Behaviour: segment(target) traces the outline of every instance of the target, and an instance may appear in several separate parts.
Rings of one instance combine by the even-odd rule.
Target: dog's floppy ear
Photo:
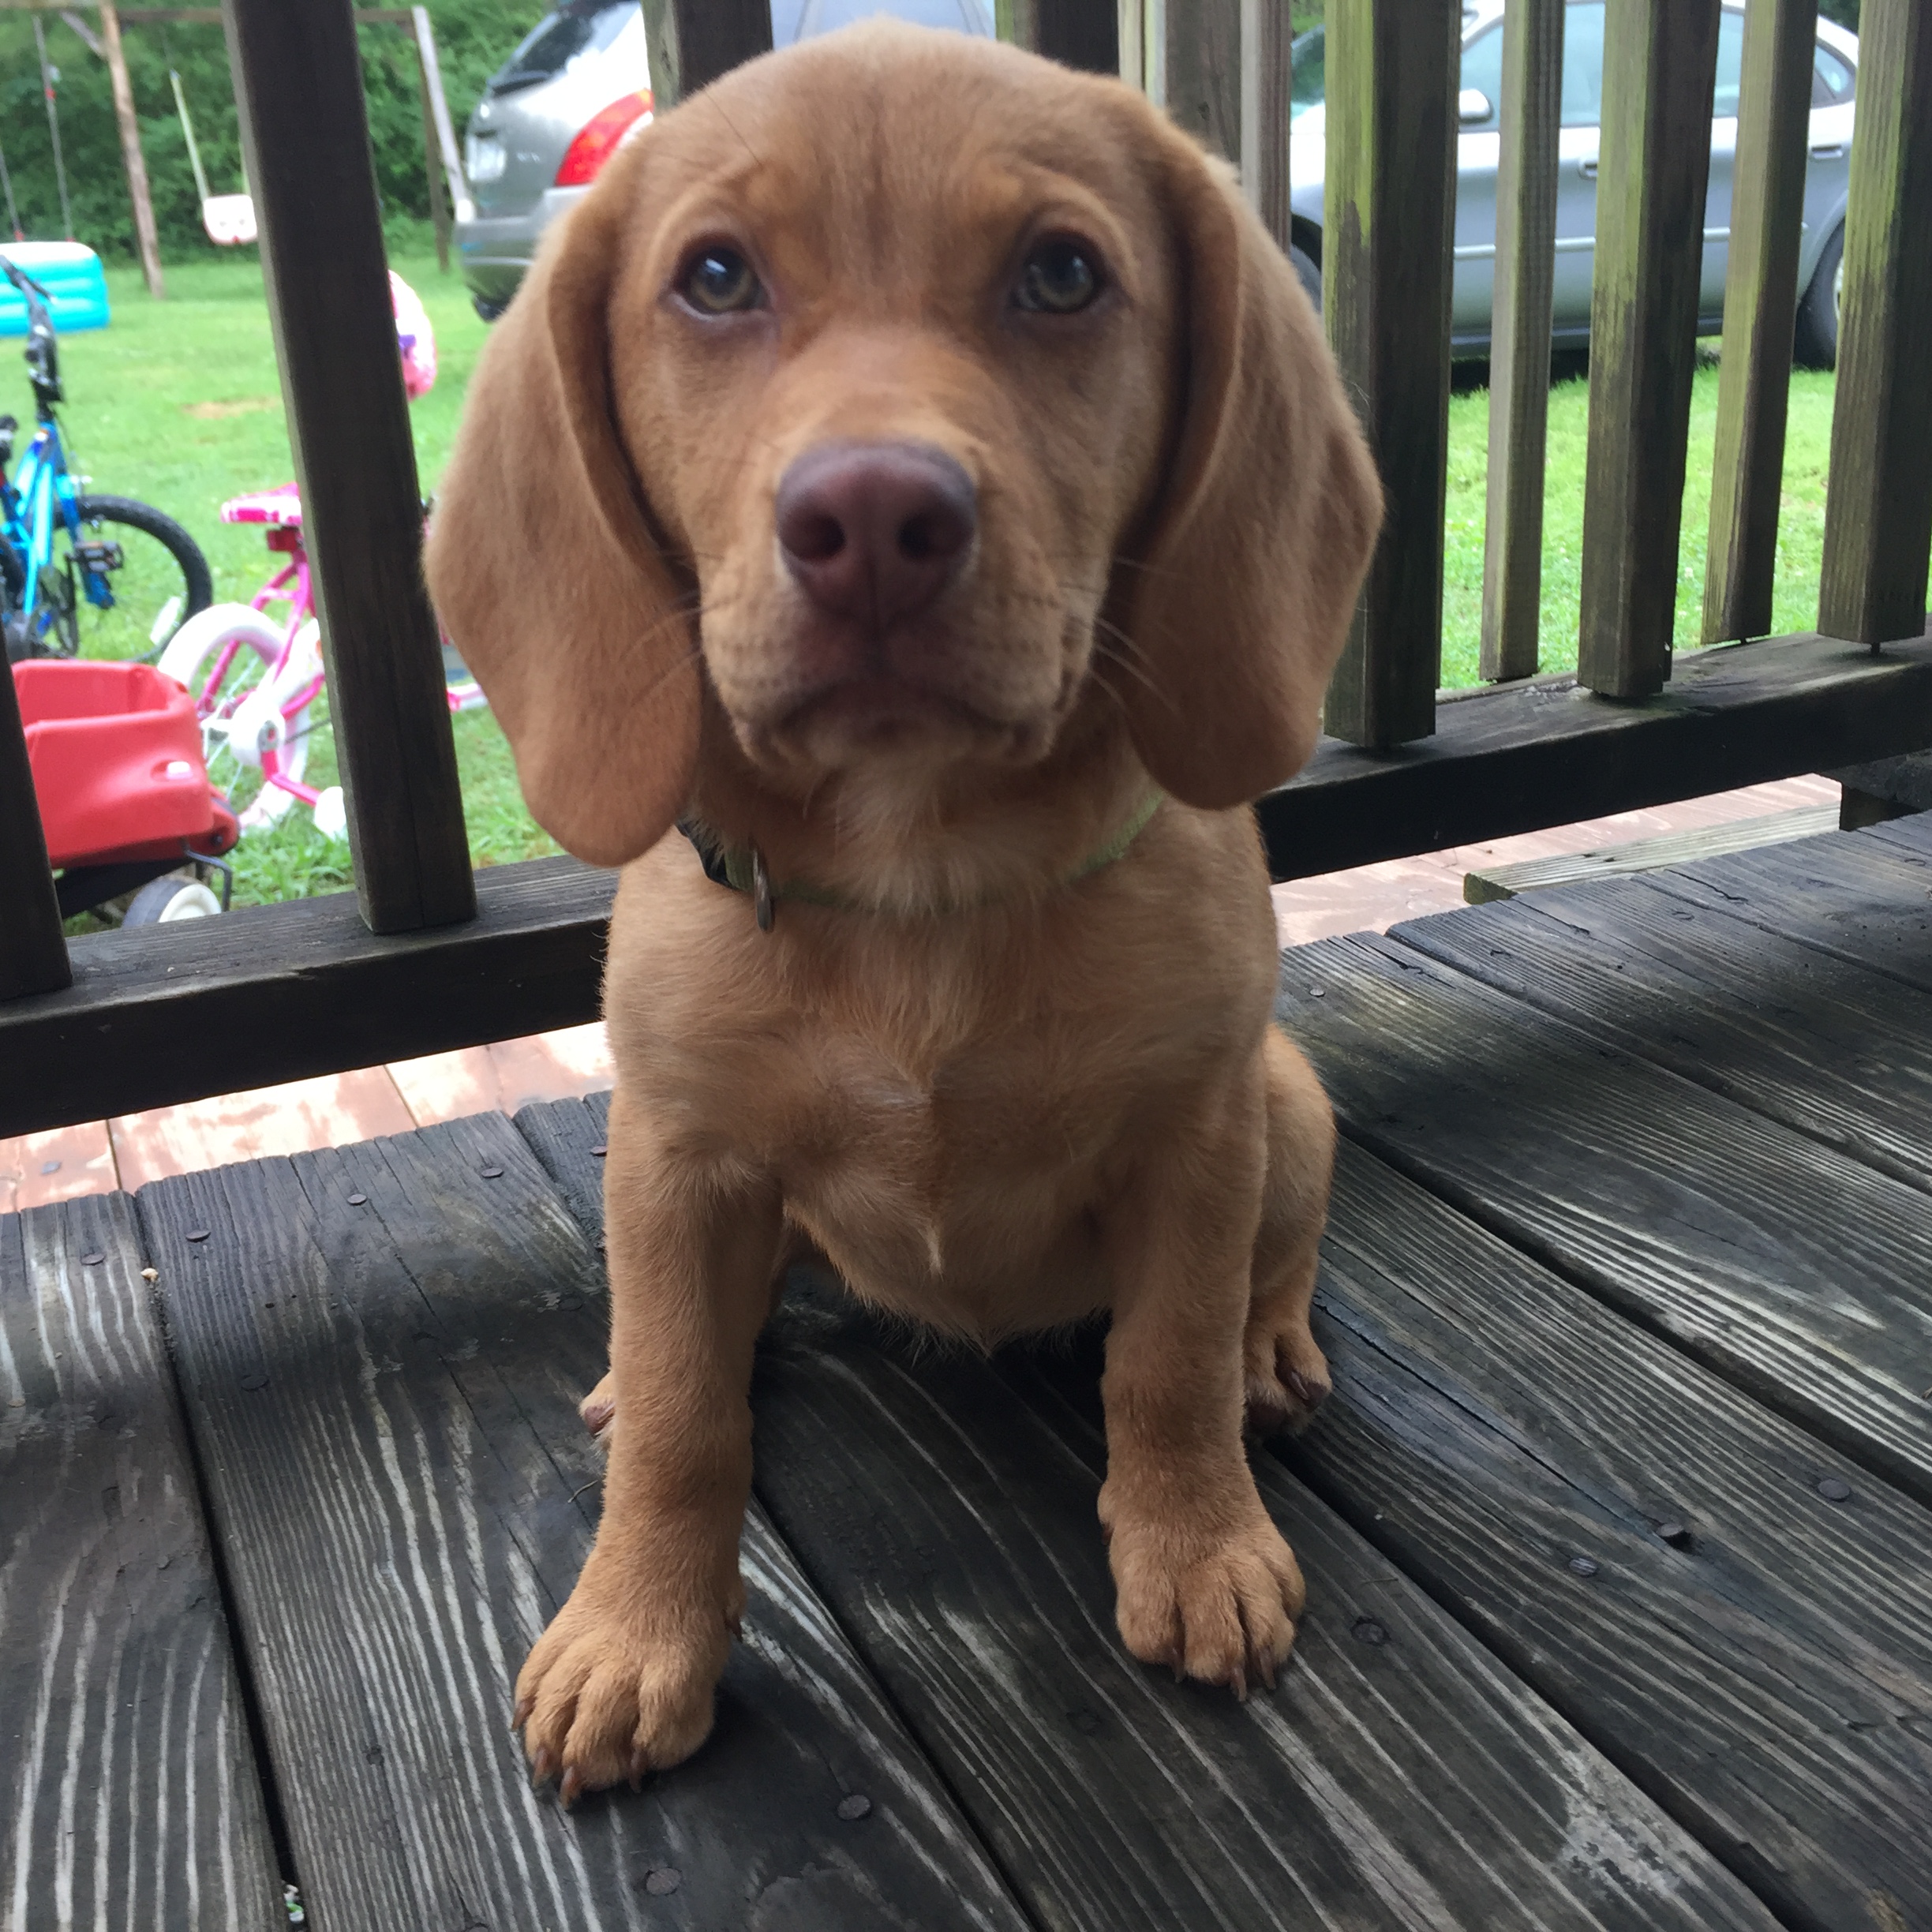
[[[1204,808],[1224,808],[1249,801],[1294,774],[1313,749],[1327,680],[1339,653],[1380,523],[1382,497],[1372,463],[1313,311],[1290,263],[1241,197],[1231,173],[1163,122],[1159,140],[1180,268],[1180,421],[1147,535],[1115,579],[1121,626],[1133,642],[1136,670],[1120,682],[1135,744],[1154,777],[1174,796]]]
[[[567,851],[596,865],[619,866],[656,844],[683,807],[694,776],[700,707],[695,594],[656,540],[642,489],[616,433],[610,393],[607,311],[642,157],[642,141],[616,159],[603,181],[554,234],[489,342],[471,385],[455,451],[440,485],[426,557],[431,592],[449,636],[481,685],[509,739],[532,814]]]

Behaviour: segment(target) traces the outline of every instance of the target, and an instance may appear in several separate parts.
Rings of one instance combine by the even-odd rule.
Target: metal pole
[[[58,129],[54,75],[47,55],[43,22],[38,11],[32,15],[32,29],[38,53],[66,238],[71,241],[74,238],[69,199]]]

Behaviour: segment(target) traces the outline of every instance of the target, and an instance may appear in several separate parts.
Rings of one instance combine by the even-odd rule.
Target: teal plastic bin
[[[110,317],[107,286],[100,260],[92,249],[74,242],[8,243],[0,251],[49,291],[51,313],[58,335],[109,326]],[[9,283],[0,279],[0,336],[24,336],[28,328],[24,300]]]

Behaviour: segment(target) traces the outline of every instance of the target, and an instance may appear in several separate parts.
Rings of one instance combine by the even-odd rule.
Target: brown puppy
[[[1135,1654],[1242,1690],[1288,1653],[1303,1584],[1245,1466],[1241,1428],[1303,1418],[1327,1385],[1306,1320],[1332,1155],[1330,1111],[1306,1062],[1269,1024],[1277,949],[1250,799],[1301,764],[1379,520],[1377,484],[1307,300],[1222,169],[1129,89],[986,43],[879,24],[846,32],[738,69],[636,139],[550,243],[484,357],[430,545],[433,592],[509,735],[535,816],[585,859],[624,868],[612,930],[605,1008],[618,1073],[606,1176],[615,1413],[602,1529],[575,1591],[523,1668],[515,1710],[539,1775],[562,1772],[565,1796],[680,1761],[702,1743],[742,1596],[737,1545],[751,1470],[751,1354],[781,1266],[815,1248],[861,1297],[979,1342],[1110,1309],[1105,1384],[1110,1471],[1100,1498],[1125,1642]],[[670,827],[681,816],[777,895],[771,930]]]

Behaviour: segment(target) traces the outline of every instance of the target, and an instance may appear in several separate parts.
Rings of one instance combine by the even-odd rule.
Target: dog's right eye
[[[720,315],[748,310],[759,306],[764,295],[762,285],[750,264],[736,250],[721,245],[702,248],[687,266],[679,290],[688,304],[704,315]]]

